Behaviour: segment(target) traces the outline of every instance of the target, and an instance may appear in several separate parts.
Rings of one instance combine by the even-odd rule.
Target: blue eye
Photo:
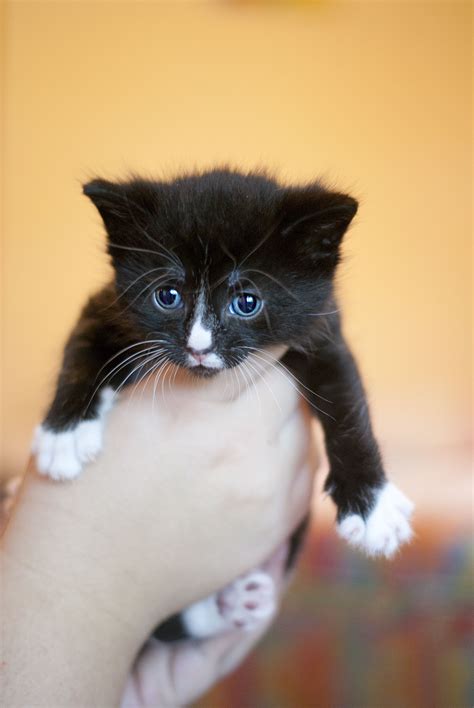
[[[155,304],[159,309],[171,310],[179,308],[182,302],[181,296],[175,288],[171,287],[165,287],[154,291],[153,298]]]
[[[229,305],[229,309],[231,313],[240,317],[247,318],[253,317],[259,313],[263,306],[262,300],[254,295],[249,293],[243,293],[235,297],[234,297]]]

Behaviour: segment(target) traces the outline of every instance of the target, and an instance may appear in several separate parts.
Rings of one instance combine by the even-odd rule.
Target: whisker
[[[229,273],[225,274],[215,282],[210,284],[209,287],[211,291],[215,289],[220,285],[226,280],[229,279],[229,281],[237,270],[237,260],[228,249],[223,241],[219,241],[219,244],[224,253],[233,261],[233,270]]]
[[[255,396],[256,395],[259,407],[259,413],[260,419],[262,416],[262,408],[261,399],[256,385],[257,381],[260,377],[258,373],[250,363],[247,357],[247,359],[243,361],[240,367],[243,373],[247,371],[247,367],[249,369],[248,374],[250,382],[246,389],[252,388]],[[255,380],[252,375],[252,371],[258,376]]]
[[[170,391],[173,395],[175,392],[175,391],[174,387],[179,370],[179,368],[176,364],[175,366],[175,370],[173,375]]]
[[[242,347],[245,348],[251,349],[269,357],[283,369],[302,387],[307,390],[311,394],[332,405],[333,401],[329,400],[311,389],[307,386],[289,369],[282,362],[282,361],[274,357],[270,354],[264,350],[252,347]]]
[[[144,372],[144,375],[141,377],[140,382],[145,380],[145,383],[141,390],[140,401],[143,399],[143,395],[149,384],[152,378],[153,372],[167,359],[167,354],[163,354],[162,356],[158,356],[157,361],[151,363],[151,365],[148,371]]]
[[[252,365],[255,369],[260,378],[266,386],[273,398],[275,402],[280,413],[282,413],[282,410],[278,400],[275,395],[273,390],[266,379],[263,367],[259,372],[258,368],[258,363],[253,361]],[[246,361],[250,364],[249,359],[246,359]]]
[[[256,348],[248,347],[244,347],[246,348],[254,350],[254,356],[269,364],[279,371],[298,392],[309,405],[328,417],[337,422],[334,417],[319,407],[302,392],[300,388],[296,385],[295,380],[311,393],[319,398],[323,398],[303,384],[283,365],[277,360],[278,363],[276,364],[260,356],[256,351],[264,353],[263,350],[256,350]],[[329,403],[332,403],[326,400],[328,399],[322,399]]]
[[[241,385],[237,370],[234,368],[232,368],[232,373],[233,371],[235,381],[238,386],[238,391],[237,398],[240,398],[241,392]],[[235,401],[235,396],[234,399]]]
[[[101,193],[112,197],[111,201],[112,207],[118,198],[125,204],[135,227],[149,239],[151,243],[161,249],[161,253],[154,251],[147,251],[156,255],[165,256],[169,260],[176,265],[179,270],[183,273],[185,272],[183,265],[177,255],[150,235],[144,227],[138,222],[131,206],[136,210],[140,211],[143,215],[149,218],[149,213],[144,207],[134,200],[130,199],[128,194],[105,189],[101,189]],[[127,248],[116,244],[109,244],[117,248]],[[131,250],[146,250],[136,248]]]
[[[151,348],[132,354],[113,368],[112,371],[105,375],[100,381],[92,393],[84,410],[83,415],[86,414],[95,396],[100,389],[107,381],[109,379],[118,373],[119,371],[138,359],[146,355],[151,351],[161,349],[157,347],[151,347]],[[117,390],[113,393],[116,394]]]
[[[142,233],[144,233],[157,247],[161,249],[162,256],[172,263],[180,273],[183,276],[185,272],[185,269],[180,259],[172,250],[167,248],[164,244],[153,239],[152,238],[145,229],[141,228]]]
[[[225,387],[223,393],[223,398],[226,399],[227,389],[228,391],[229,385],[229,376],[226,374],[231,371],[229,370],[233,367],[228,368],[230,369],[225,369],[224,380],[225,378]],[[233,358],[231,355],[226,362],[226,364],[228,363],[232,364],[233,362]]]
[[[173,378],[175,375],[176,371],[176,367],[173,362],[169,362],[171,363],[171,372],[169,376],[168,377],[168,391],[171,396],[172,390],[172,382]]]
[[[166,360],[167,355],[165,354],[160,356],[158,352],[157,356],[157,360],[152,358],[152,361],[143,363],[144,368],[147,364],[151,367],[149,369],[144,371],[143,374],[140,372],[137,382],[135,384],[131,397],[132,399],[135,394],[137,388],[142,382],[145,378],[149,376],[160,363]],[[141,392],[140,400],[142,400],[143,394],[146,388],[148,381],[147,381]]]
[[[318,317],[321,316],[327,316],[338,313],[341,311],[338,309],[328,312],[318,313],[308,313],[308,316]]]
[[[107,360],[104,364],[99,370],[95,378],[94,383],[102,371],[111,361],[119,356],[126,351],[138,346],[147,345],[151,343],[166,343],[166,340],[158,339],[150,339],[146,339],[141,341],[130,345],[122,349]]]
[[[163,362],[162,360],[159,365],[156,367],[156,371],[154,379],[153,392],[152,407],[153,413],[155,409],[156,390],[158,384],[160,380],[164,375],[166,370],[169,366],[169,361],[166,356]]]
[[[233,261],[234,267],[234,272],[237,268],[237,261],[235,257],[230,251],[222,240],[218,242],[220,243],[219,244],[224,253]]]
[[[152,288],[156,288],[160,285],[164,283],[168,282],[168,278],[165,276],[161,276],[155,279],[151,282],[146,285],[135,297],[132,301],[127,304],[123,309],[121,309],[119,314],[120,316],[130,308],[141,296],[145,291]]]
[[[140,209],[143,214],[149,216],[147,211],[140,205],[137,202],[130,200],[128,194],[124,193],[123,196],[130,215],[136,228],[142,233],[156,246],[161,249],[164,255],[180,269],[184,272],[184,268],[180,260],[174,252],[164,246],[164,244],[153,238],[142,225],[138,222],[130,205],[133,204],[134,207]]]
[[[165,402],[166,399],[164,387],[165,381],[169,370],[172,366],[172,362],[170,360],[168,363],[164,365],[164,370],[161,382],[161,388],[162,400]]]
[[[154,268],[153,268],[145,272],[140,275],[134,280],[122,291],[118,295],[113,302],[106,306],[104,309],[105,310],[109,309],[115,305],[138,281],[154,272],[159,271],[165,271],[170,274],[172,279],[172,269],[163,266]]]
[[[275,224],[268,230],[262,238],[252,250],[248,253],[246,255],[239,265],[239,268],[258,250],[261,248],[268,239],[274,232],[276,228]]]
[[[127,381],[131,378],[136,371],[143,367],[143,363],[142,363],[138,365],[128,374],[115,391],[116,395],[118,395],[125,385]],[[151,355],[153,356],[149,357],[148,361],[152,362],[155,355]]]
[[[228,385],[231,381],[232,383],[232,390],[230,396],[230,400],[234,400],[235,385],[234,384],[235,378],[235,374],[234,367],[231,367],[228,369],[230,378],[227,379],[227,381]],[[230,356],[229,359],[232,364],[232,360]]]
[[[245,393],[249,388],[249,383],[251,383],[251,377],[249,380],[248,376],[248,372],[245,371],[243,365],[244,361],[241,361],[240,364],[235,367],[234,367],[236,374],[239,379],[240,376],[243,380],[244,390]]]
[[[227,273],[224,275],[216,281],[212,283],[209,285],[209,289],[212,291],[214,290],[226,280],[229,279],[229,278],[231,274]]]
[[[165,358],[165,360],[155,367],[155,372],[153,388],[152,409],[153,414],[155,410],[156,391],[158,383],[164,374],[164,372],[168,365],[168,363]]]
[[[138,247],[126,246],[115,243],[110,241],[109,246],[120,249],[125,250],[137,252],[150,253],[162,257],[163,254],[157,251],[151,249],[147,249],[142,247]]]
[[[271,275],[265,271],[255,268],[251,268],[241,272],[241,276],[242,275],[247,272],[255,272],[260,274],[268,278],[274,282],[287,292],[295,301],[299,303],[299,299],[288,287],[283,284],[275,277]]]
[[[138,352],[133,353],[128,356],[122,361],[115,365],[112,370],[103,377],[98,387],[99,389],[107,379],[111,378],[116,372],[128,364],[135,359],[140,357],[154,350],[162,350],[162,348],[157,345],[152,346]]]

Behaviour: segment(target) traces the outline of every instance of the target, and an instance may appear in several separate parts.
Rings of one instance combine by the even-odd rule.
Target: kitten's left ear
[[[329,191],[317,183],[308,187],[289,189],[283,197],[281,231],[283,237],[294,239],[317,256],[322,257],[336,256],[343,236],[356,213],[358,208],[358,202],[352,197],[343,193]]]

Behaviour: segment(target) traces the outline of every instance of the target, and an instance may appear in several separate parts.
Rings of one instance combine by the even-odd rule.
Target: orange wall
[[[131,169],[153,174],[225,161],[244,166],[262,164],[277,168],[281,176],[297,180],[323,174],[359,195],[363,207],[347,242],[347,259],[339,277],[348,330],[366,376],[378,429],[384,439],[440,444],[461,441],[469,435],[470,377],[470,137],[470,3],[327,2],[311,6],[214,4],[7,2],[4,6],[5,61],[3,278],[4,314],[4,469],[10,473],[24,464],[30,434],[51,389],[63,341],[87,293],[102,282],[107,272],[98,217],[80,192],[80,181],[97,172],[111,178]]]

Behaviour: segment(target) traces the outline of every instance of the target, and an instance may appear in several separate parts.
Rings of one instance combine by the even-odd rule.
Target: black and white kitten
[[[248,360],[270,362],[275,346],[286,352],[277,365],[291,371],[323,427],[330,469],[325,487],[336,505],[339,535],[370,554],[390,556],[412,536],[409,521],[413,505],[385,476],[380,453],[371,426],[367,403],[357,367],[341,332],[341,322],[333,286],[342,238],[358,208],[352,196],[329,190],[318,182],[299,187],[284,186],[262,172],[243,174],[225,168],[182,176],[168,182],[137,179],[115,184],[98,178],[84,186],[84,192],[96,206],[106,227],[108,249],[114,269],[115,280],[88,301],[66,346],[55,396],[42,425],[36,431],[34,446],[39,471],[55,479],[72,479],[101,451],[103,420],[116,392],[170,362],[201,377],[217,375]],[[229,589],[189,609],[187,632],[203,637],[233,624],[250,626],[274,610],[273,588],[261,570],[238,581]]]

